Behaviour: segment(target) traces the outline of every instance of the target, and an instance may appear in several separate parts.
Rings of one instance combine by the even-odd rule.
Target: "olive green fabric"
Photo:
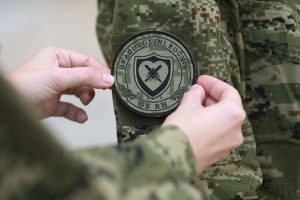
[[[196,62],[196,71],[197,75],[206,74],[216,77],[234,86],[240,93],[243,98],[245,97],[245,70],[243,40],[241,29],[239,22],[239,9],[236,1],[192,0],[106,0],[104,1],[98,0],[99,12],[97,23],[97,30],[98,38],[108,62],[111,66],[115,50],[111,48],[124,43],[123,37],[129,34],[135,34],[149,30],[163,31],[173,33],[182,30],[189,30],[191,37],[181,37],[188,44]],[[248,120],[246,120],[243,126],[244,144],[239,148],[231,153],[227,159],[211,167],[203,174],[195,178],[193,183],[196,187],[205,188],[205,195],[212,199],[257,199],[256,190],[262,181],[261,172],[256,153],[256,148],[252,129]],[[113,94],[114,105],[117,122],[118,138],[118,142],[129,141],[149,133],[156,126],[148,126],[151,123],[159,126],[159,122],[154,119],[147,119],[149,122],[143,124],[139,123],[143,117],[137,115],[132,119],[126,119],[133,114],[121,105],[116,94]],[[228,25],[234,27],[233,32],[229,34],[227,30]],[[120,38],[116,42],[116,38]]]
[[[198,47],[195,41],[194,47],[200,73],[211,74],[227,81],[231,78],[232,82],[244,98],[245,107],[252,125],[257,144],[257,155],[262,168],[263,178],[263,186],[258,190],[259,199],[300,199],[300,135],[299,122],[300,118],[299,81],[300,53],[300,0],[235,0],[199,1],[169,1],[165,0],[159,1],[120,1],[108,0],[99,2],[99,14],[97,26],[98,37],[108,58],[111,59],[108,36],[115,33],[115,29],[120,33],[145,29],[168,29],[181,27],[200,26],[197,30],[190,29],[195,35],[194,40],[207,42]],[[118,135],[119,141],[128,140],[142,135],[145,128],[141,126],[131,127],[118,126]],[[209,61],[223,60],[227,60],[223,73],[218,62],[213,63]],[[128,8],[126,2],[137,5],[130,7],[130,13],[123,10],[124,6]],[[213,181],[208,184],[208,188],[214,188],[221,183]],[[131,23],[126,29],[121,29],[129,23],[123,20],[131,21],[135,14],[135,24]],[[216,49],[223,45],[223,53],[216,54],[212,49]],[[216,19],[221,19],[217,24],[211,17],[213,12]],[[235,183],[227,183],[228,188],[234,187]],[[221,194],[228,189],[222,187],[221,191],[216,191]],[[106,22],[104,27],[104,16],[110,16]],[[179,6],[186,6],[186,10],[181,11]],[[221,33],[212,28],[214,23]],[[195,20],[199,13],[204,18],[198,18],[196,23]],[[218,199],[228,199],[220,194]],[[254,156],[249,161],[256,163]],[[235,180],[234,172],[229,177]],[[207,38],[213,38],[212,42],[208,42]],[[108,5],[110,9],[101,9]],[[236,187],[243,187],[240,182]],[[210,6],[210,7],[199,6],[200,4]],[[225,71],[230,75],[229,79],[226,75]],[[215,198],[213,191],[211,199]],[[114,24],[122,28],[115,28]],[[239,197],[230,199],[243,199]],[[212,7],[215,3],[219,6]],[[220,40],[224,42],[214,43]],[[230,51],[233,46],[234,52]]]
[[[300,119],[299,115],[300,107],[300,12],[300,0],[277,0],[253,1],[247,0],[245,1],[238,1],[240,9],[240,22],[244,39],[245,51],[246,91],[246,99],[245,103],[247,112],[252,124],[257,143],[257,153],[261,166],[264,180],[263,185],[259,192],[260,199],[287,199],[296,200],[300,199]]]
[[[20,96],[0,76],[0,90],[1,94],[0,103],[0,199],[9,200],[89,200],[101,199],[106,200],[131,199],[202,199],[200,193],[188,184],[195,175],[195,160],[190,146],[184,134],[178,129],[174,127],[167,127],[155,130],[151,136],[135,142],[112,147],[96,147],[72,153],[66,150],[54,140],[47,130],[39,124],[35,115],[31,113],[29,106],[22,102]]]

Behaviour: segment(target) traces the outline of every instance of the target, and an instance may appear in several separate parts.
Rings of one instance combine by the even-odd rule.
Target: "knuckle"
[[[240,108],[238,112],[236,114],[236,118],[242,122],[246,119],[246,114],[243,108]]]
[[[233,91],[236,96],[240,96],[240,95],[237,89],[232,86],[229,87],[231,87]]]
[[[229,115],[230,114],[232,120],[239,123],[245,122],[244,121],[246,118],[246,114],[243,108],[242,108],[235,106],[235,108],[234,106],[232,110],[231,108]]]
[[[84,62],[84,66],[89,66],[90,61],[91,63],[92,58],[89,56],[87,56]]]
[[[244,139],[242,134],[241,131],[236,140],[237,144],[236,142],[237,147],[243,144]]]
[[[239,92],[236,88],[231,85],[227,85],[229,86],[228,91],[229,89],[231,93],[237,97],[240,97],[240,93]]]
[[[103,76],[102,72],[92,67],[86,67],[84,68],[86,72],[85,75],[85,81],[87,84],[88,85],[94,86],[97,85],[102,82]]]
[[[96,74],[97,75],[93,69],[94,68],[89,67],[85,67],[83,68],[85,72],[84,75],[85,73],[85,80],[94,79],[95,79]]]
[[[238,134],[237,133],[234,140],[231,141],[233,141],[232,146],[234,150],[236,148],[243,144],[244,139],[241,131],[239,131]]]
[[[53,84],[54,89],[58,91],[61,90],[63,85],[65,85],[65,81],[64,76],[60,68],[55,68],[51,70],[50,71],[48,74],[49,80],[54,80],[50,82]]]

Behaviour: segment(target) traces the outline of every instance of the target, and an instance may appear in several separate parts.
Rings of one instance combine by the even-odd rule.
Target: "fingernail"
[[[109,85],[112,85],[113,84],[115,79],[112,75],[105,73],[103,75],[103,82]]]
[[[80,123],[85,123],[88,119],[88,117],[86,116],[82,116],[80,120]]]
[[[86,122],[88,119],[87,115],[81,110],[80,110],[78,111],[77,111],[75,119],[77,122],[82,124]]]

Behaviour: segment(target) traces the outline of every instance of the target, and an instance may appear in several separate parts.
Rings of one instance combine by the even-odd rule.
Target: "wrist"
[[[150,136],[154,141],[153,145],[158,146],[155,148],[159,154],[161,154],[161,158],[165,160],[168,164],[173,173],[181,177],[186,177],[186,179],[190,179],[194,178],[197,174],[195,156],[189,141],[186,136],[187,135],[180,130],[177,126],[164,124],[161,128],[156,129]]]

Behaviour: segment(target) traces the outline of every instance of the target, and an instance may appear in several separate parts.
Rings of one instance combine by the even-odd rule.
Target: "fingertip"
[[[201,85],[204,89],[207,95],[211,96],[212,98],[218,102],[219,101],[224,99],[225,98],[232,98],[236,100],[238,99],[239,95],[235,88],[230,85],[223,80],[220,80],[211,76],[205,75],[203,75],[198,78],[197,83]]]
[[[198,84],[195,84],[191,86],[189,91],[191,91],[196,90],[194,91],[198,90],[199,86]]]
[[[223,82],[218,79],[212,76],[208,75],[202,75],[197,79],[197,83],[203,87],[206,93],[210,94],[211,90],[216,83],[221,83]]]
[[[203,101],[205,97],[205,92],[204,90],[200,85],[196,84],[192,86],[189,91],[186,92],[183,97],[182,102],[182,103],[186,103],[190,104],[191,103],[202,104]]]
[[[76,113],[75,121],[81,124],[85,123],[88,119],[86,112],[82,110],[78,110]]]
[[[198,84],[194,84],[190,89],[190,90],[198,93],[198,94],[201,98],[202,99],[206,98],[205,97],[205,92],[204,88],[200,85]]]
[[[208,75],[202,75],[198,77],[197,82],[199,84],[204,83],[202,82],[206,82],[204,81],[211,78],[214,78]]]
[[[100,60],[95,57],[89,56],[89,59],[87,63],[86,61],[86,66],[88,66],[89,68],[89,66],[97,68],[107,73],[111,73],[111,71],[109,67],[105,64],[106,63]]]
[[[108,87],[107,88],[111,87],[114,83],[115,81],[114,75],[113,77],[111,74],[107,73],[103,73],[102,79],[103,83],[107,85]]]
[[[95,91],[93,90],[86,92],[82,94],[81,93],[80,100],[82,103],[82,104],[87,105],[93,100],[95,95]]]

